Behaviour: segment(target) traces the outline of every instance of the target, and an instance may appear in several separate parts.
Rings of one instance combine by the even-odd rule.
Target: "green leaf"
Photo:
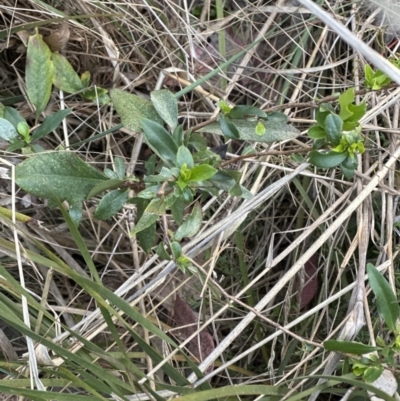
[[[79,201],[72,202],[70,203],[69,208],[69,214],[72,220],[76,227],[78,227],[82,218],[83,212],[83,207],[82,202],[78,200]]]
[[[236,185],[236,181],[225,171],[217,171],[217,172],[210,180],[210,182],[218,188],[228,192]]]
[[[190,181],[195,182],[199,182],[208,180],[213,177],[214,177],[218,170],[211,166],[207,164],[200,164],[191,169],[190,177]]]
[[[359,120],[365,115],[366,111],[366,103],[364,100],[360,105],[351,104],[348,106],[348,110],[352,113],[352,116],[346,119],[345,122],[346,123],[352,122],[354,125],[351,129],[355,128],[359,123]]]
[[[233,196],[237,197],[241,197],[244,199],[249,199],[253,197],[252,193],[245,188],[245,187],[238,183],[237,182],[229,192],[230,195]]]
[[[345,167],[347,169],[353,170],[357,169],[358,165],[358,158],[356,157],[353,158],[349,156],[347,156],[345,160],[341,163],[341,166]]]
[[[260,122],[258,122],[256,126],[256,131],[255,131],[258,136],[261,136],[265,134],[266,130],[264,125]]]
[[[176,158],[176,166],[180,169],[183,165],[187,164],[185,165],[190,169],[194,168],[194,163],[192,155],[188,148],[183,145],[179,147]]]
[[[201,206],[197,203],[195,203],[192,213],[188,216],[181,226],[179,227],[174,236],[175,241],[179,241],[186,237],[190,237],[196,234],[200,230],[202,223],[202,211]]]
[[[370,87],[372,86],[372,82],[373,76],[374,75],[373,70],[369,64],[365,64],[364,68],[364,72],[367,86]]]
[[[84,71],[86,72],[82,73],[80,78],[82,85],[83,88],[87,88],[90,84],[91,77],[91,73],[88,71]]]
[[[376,298],[376,305],[379,313],[386,324],[393,332],[396,332],[396,322],[399,316],[399,307],[396,295],[393,292],[389,284],[381,273],[370,263],[367,263],[367,269],[368,277],[371,288]]]
[[[176,259],[180,258],[182,254],[182,249],[179,243],[175,241],[174,240],[171,244],[171,250],[174,257]]]
[[[341,118],[336,114],[330,114],[326,117],[325,122],[325,130],[327,139],[331,142],[333,146],[335,146],[339,145],[342,135],[342,130],[343,122]]]
[[[13,152],[22,148],[26,146],[27,145],[25,141],[23,140],[14,140],[11,145],[6,148],[6,152]]]
[[[317,110],[316,117],[317,125],[324,128],[325,122],[326,117],[332,113],[334,112],[328,111],[322,111],[322,109],[321,105],[318,111]]]
[[[94,101],[99,101],[100,104],[107,104],[107,102],[104,103],[102,99],[103,99],[104,96],[104,100],[108,95],[108,91],[107,89],[96,86],[93,88],[84,90],[81,94],[80,93],[81,97],[87,100]]]
[[[124,160],[122,157],[116,156],[114,159],[115,171],[118,178],[122,180],[125,178],[126,169]]]
[[[205,138],[200,134],[196,132],[190,135],[189,140],[187,145],[194,148],[197,151],[203,151],[207,149],[207,142]]]
[[[242,119],[246,117],[257,116],[265,119],[269,119],[270,115],[258,108],[253,106],[242,105],[238,105],[229,110],[227,114],[231,119]]]
[[[171,257],[166,250],[166,248],[164,242],[160,242],[157,246],[156,251],[156,253],[161,259],[166,260],[171,260]]]
[[[175,219],[176,224],[181,225],[183,222],[183,218],[185,206],[185,202],[179,197],[178,197],[171,207],[171,211],[174,221]]]
[[[339,115],[342,120],[345,121],[350,118],[353,114],[354,113],[348,109],[349,105],[353,103],[355,99],[355,90],[356,89],[352,88],[347,89],[344,93],[340,95],[338,100],[340,105],[340,113]]]
[[[177,146],[170,135],[162,126],[155,122],[151,120],[147,119],[142,119],[141,124],[146,141],[149,146],[163,161],[171,163],[174,165],[176,164],[176,157],[178,150]]]
[[[57,112],[51,115],[47,116],[40,126],[34,130],[31,139],[33,141],[40,139],[47,135],[58,127],[66,116],[73,110],[71,109],[64,109]]]
[[[115,189],[121,187],[124,183],[126,181],[116,178],[112,178],[104,181],[102,181],[95,185],[88,194],[86,199],[89,199],[107,190],[111,189]]]
[[[271,121],[260,121],[265,127],[266,131],[264,135],[260,137],[256,133],[256,127],[258,123],[257,121],[240,120],[231,120],[239,132],[239,139],[254,142],[271,143],[285,140],[297,137],[301,132],[291,125],[286,123]],[[208,125],[197,130],[197,132],[207,132],[212,134],[223,135],[223,134],[219,125],[217,122]]]
[[[326,133],[324,128],[318,125],[310,127],[307,133],[309,137],[315,140],[320,139],[322,139],[326,137]]]
[[[385,368],[381,365],[374,365],[376,366],[369,367],[364,371],[363,376],[364,380],[368,383],[371,383],[378,379],[381,375],[384,369]]]
[[[324,153],[314,150],[310,152],[310,160],[309,158],[310,163],[317,167],[322,168],[330,168],[335,167],[345,160],[347,156],[347,152],[338,153],[340,152],[331,151]]]
[[[27,54],[25,77],[29,101],[33,104],[36,110],[36,119],[46,107],[50,98],[54,72],[54,67],[51,58],[51,51],[47,45],[43,40],[37,29],[35,35],[30,36],[28,41]]]
[[[355,172],[355,169],[347,168],[344,165],[343,167],[343,163],[339,164],[340,168],[341,169],[344,176],[347,180],[351,180],[354,176]]]
[[[148,199],[152,199],[156,197],[157,197],[157,193],[161,190],[161,185],[154,185],[156,186],[152,186],[148,187],[144,190],[138,193],[137,195],[139,198]]]
[[[54,72],[53,83],[55,87],[62,90],[67,93],[74,93],[78,92],[83,89],[83,85],[81,79],[67,59],[63,56],[58,53],[52,53],[52,59],[54,66]]]
[[[154,224],[157,221],[159,216],[155,214],[144,212],[142,216],[141,216],[133,230],[130,233],[131,236],[133,236],[147,228]]]
[[[158,198],[151,200],[151,201],[146,208],[146,213],[161,215],[165,213],[166,207],[165,201],[164,198]]]
[[[220,115],[218,119],[219,126],[222,133],[222,134],[228,138],[232,139],[236,139],[240,137],[239,131],[238,130],[234,123],[223,115]]]
[[[375,74],[374,79],[376,83],[377,84],[382,87],[390,83],[391,82],[391,78],[386,75],[385,73],[380,70],[377,70]]]
[[[178,107],[177,100],[173,93],[165,89],[164,89],[151,92],[150,95],[153,105],[159,115],[167,124],[173,131],[178,124]]]
[[[26,122],[26,121],[20,114],[16,109],[7,106],[7,107],[4,108],[4,116],[3,114],[4,119],[8,120],[14,127],[17,131],[17,127],[20,122]]]
[[[272,122],[283,123],[287,123],[288,121],[288,116],[285,114],[281,112],[272,112],[267,114],[268,118],[267,117],[268,121]]]
[[[155,243],[157,235],[156,230],[156,223],[154,222],[144,229],[138,232],[136,236],[140,246],[146,254],[150,252]],[[145,212],[145,210],[149,203],[147,200],[136,197],[135,199],[135,203],[137,206],[137,216],[138,222]],[[164,244],[163,242],[160,242],[160,246]]]
[[[145,163],[145,169],[147,170],[148,174],[152,175],[156,172],[155,171],[157,160],[157,155],[153,153]]]
[[[140,132],[142,128],[140,121],[144,118],[151,120],[161,125],[164,123],[154,107],[151,101],[119,89],[114,89],[109,92],[114,106],[121,119],[123,125],[129,129],[136,132]]]
[[[371,346],[356,342],[340,340],[329,340],[324,342],[324,349],[331,351],[351,354],[356,355],[361,355],[376,351],[382,350],[382,347]]]
[[[219,108],[220,107],[223,114],[226,115],[230,113],[231,109],[230,105],[224,100],[221,100],[216,103],[216,104]]]
[[[175,143],[178,147],[182,145],[184,140],[184,134],[183,127],[184,126],[180,125],[176,127],[173,132],[172,137]]]
[[[8,142],[12,142],[15,140],[19,138],[18,132],[15,128],[10,122],[3,118],[0,118],[0,137]]]
[[[32,194],[43,198],[62,201],[66,200],[71,204],[84,200],[91,190],[98,184],[107,178],[72,152],[55,152],[53,153],[41,153],[31,157],[16,166],[16,181],[19,186],[26,191]]]
[[[36,143],[32,143],[34,144],[29,144],[29,149],[34,153],[40,153],[45,151],[45,149],[43,147]]]
[[[18,133],[27,141],[29,140],[30,128],[28,124],[24,121],[18,123],[17,128]]]
[[[114,190],[105,195],[101,200],[95,212],[94,217],[100,220],[105,220],[110,218],[119,212],[127,201],[129,194],[129,189],[120,189],[118,190]]]
[[[158,183],[167,181],[172,178],[174,178],[173,172],[171,170],[164,167],[162,167],[160,173],[156,175],[154,175],[146,176],[145,181],[147,183],[156,182]]]

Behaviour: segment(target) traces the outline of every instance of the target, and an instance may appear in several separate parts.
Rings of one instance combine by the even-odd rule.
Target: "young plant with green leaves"
[[[105,104],[109,102],[109,97],[106,89],[100,88],[89,88],[90,80],[90,73],[86,72],[80,77],[66,58],[57,52],[52,52],[36,28],[35,34],[29,36],[26,43],[27,49],[27,57],[25,77],[28,98],[31,103],[36,109],[36,121],[50,100],[52,85],[66,93],[74,94],[79,92],[82,98],[89,100],[96,100],[101,104]]]
[[[399,354],[400,350],[400,326],[397,322],[399,318],[399,306],[397,297],[384,277],[370,262],[367,266],[368,279],[373,293],[376,299],[376,307],[380,316],[385,323],[388,334],[385,338],[393,338],[389,342],[381,336],[376,336],[376,346],[368,345],[352,341],[330,340],[324,342],[324,347],[328,350],[358,356],[349,359],[353,372],[356,377],[362,377],[366,382],[371,383],[378,379],[384,370],[385,366],[394,367],[396,366],[395,356]]]
[[[153,247],[156,239],[156,225],[161,216],[170,214],[177,226],[175,232],[167,227],[168,239],[157,251],[166,258],[170,255],[185,268],[191,263],[182,253],[179,243],[186,237],[193,237],[201,227],[203,219],[201,207],[197,201],[202,194],[216,196],[223,190],[231,195],[246,198],[251,196],[250,192],[240,184],[241,172],[220,169],[221,157],[207,147],[207,142],[201,135],[190,130],[184,131],[183,126],[178,124],[178,104],[175,96],[167,90],[153,91],[149,100],[115,88],[110,93],[115,108],[121,117],[124,126],[136,132],[142,132],[145,140],[154,153],[145,164],[147,172],[142,178],[127,177],[123,161],[119,157],[114,158],[114,171],[107,168],[102,173],[85,163],[71,152],[48,153],[29,158],[16,167],[16,182],[25,190],[40,197],[50,199],[52,205],[57,201],[67,200],[70,206],[70,214],[76,224],[80,222],[82,215],[82,202],[108,191],[100,201],[93,217],[104,220],[118,213],[125,204],[135,204],[137,208],[137,223],[130,235],[136,235],[143,249],[147,252]],[[269,117],[255,107],[237,106],[229,110],[239,135],[239,139],[251,141],[264,141],[268,143],[297,136],[299,132],[276,115],[274,120],[266,120],[262,122],[265,132],[261,134],[256,130],[260,122],[253,116]],[[218,123],[212,123],[202,131],[224,135]],[[130,190],[135,190],[132,197]]]
[[[176,96],[168,90],[152,91],[150,100],[114,88],[110,93],[113,104],[125,127],[136,132],[142,132],[146,143],[154,153],[145,164],[147,172],[142,178],[127,177],[123,160],[118,157],[114,157],[114,171],[108,168],[102,173],[84,162],[71,152],[45,153],[30,158],[19,164],[16,169],[17,184],[30,193],[50,200],[50,206],[65,200],[69,203],[69,211],[73,221],[78,225],[82,217],[82,202],[108,191],[99,202],[94,217],[103,220],[110,218],[120,211],[125,204],[135,204],[137,208],[137,223],[130,235],[136,235],[143,249],[147,252],[153,247],[156,239],[156,225],[161,215],[170,214],[178,228],[174,232],[167,227],[168,237],[165,245],[169,248],[158,249],[160,255],[171,255],[183,266],[190,264],[182,254],[179,242],[186,237],[192,237],[200,230],[203,218],[201,206],[197,201],[200,196],[216,196],[223,190],[234,196],[248,198],[252,195],[240,183],[241,173],[220,168],[221,157],[207,147],[207,141],[198,133],[193,133],[178,124],[178,105]],[[52,85],[68,93],[80,92],[86,98],[90,97],[89,83],[90,74],[86,72],[80,78],[65,57],[50,50],[37,30],[27,41],[26,85],[29,99],[36,109],[36,121],[49,102]],[[229,106],[224,102],[219,102],[222,112],[217,122],[202,128],[199,132],[208,132],[234,139],[269,143],[298,136],[299,131],[287,123],[286,116],[280,113],[267,114],[253,106]],[[40,126],[34,128],[31,136],[28,124],[15,110],[5,107],[3,121],[9,128],[4,138],[10,142],[9,151],[29,147],[30,151],[38,152],[44,149],[30,144],[54,130],[71,109],[63,110],[46,118]],[[108,93],[97,90],[95,94],[99,102]]]
[[[45,150],[37,142],[56,129],[65,117],[70,113],[73,109],[63,109],[47,117],[38,125],[39,117],[48,105],[51,95],[52,86],[71,94],[79,93],[84,100],[96,101],[100,104],[106,104],[110,101],[107,89],[98,87],[90,88],[90,74],[87,70],[80,77],[66,58],[57,52],[52,52],[37,30],[34,35],[26,35],[27,56],[25,80],[28,99],[35,108],[36,117],[34,126],[30,127],[24,117],[16,110],[10,107],[5,107],[0,103],[0,138],[6,140],[10,145],[5,152],[14,152],[21,149],[25,153],[37,153]]]
[[[314,140],[314,148],[310,154],[310,163],[317,167],[324,168],[331,168],[339,166],[347,179],[351,179],[358,165],[357,154],[365,152],[364,141],[361,132],[362,128],[359,122],[366,112],[366,105],[364,101],[359,105],[355,105],[355,92],[352,87],[339,96],[339,113],[329,104],[325,103],[320,106],[316,114],[317,124],[311,127],[308,131],[308,136]]]
[[[43,147],[37,142],[57,128],[62,121],[73,109],[64,109],[46,117],[40,125],[31,128],[23,116],[14,108],[8,106],[4,107],[0,102],[0,138],[10,143],[5,152],[14,152],[21,149],[23,153],[36,153],[44,151]]]
[[[379,90],[388,85],[392,82],[392,79],[385,74],[385,73],[378,69],[374,70],[369,64],[366,64],[364,68],[365,81],[364,84],[366,88],[373,90]],[[389,60],[392,64],[398,68],[400,67],[400,60],[390,56]]]

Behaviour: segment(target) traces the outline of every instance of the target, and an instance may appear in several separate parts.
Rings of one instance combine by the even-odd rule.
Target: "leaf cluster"
[[[339,113],[336,113],[334,108],[329,104],[325,103],[320,106],[316,115],[317,124],[311,127],[308,131],[308,136],[314,140],[314,148],[310,154],[310,161],[314,166],[322,168],[330,168],[339,166],[347,179],[351,179],[358,165],[357,154],[365,152],[364,140],[361,134],[361,126],[359,122],[366,112],[366,105],[364,101],[359,105],[355,105],[355,90],[351,88],[339,96]]]
[[[66,58],[57,52],[52,52],[36,28],[36,33],[28,37],[27,44],[27,55],[25,77],[28,98],[36,110],[36,120],[46,107],[50,98],[53,84],[57,88],[67,93],[73,94],[79,92],[82,98],[88,100],[94,100],[102,104],[107,104],[109,101],[108,91],[103,88],[89,88],[90,80],[90,72],[84,72],[80,77]]]
[[[69,152],[58,152],[38,154],[17,165],[16,176],[18,185],[30,193],[50,200],[50,205],[55,205],[61,201],[68,200],[70,216],[77,226],[82,218],[82,202],[104,193],[93,216],[101,220],[108,219],[118,213],[127,202],[137,206],[137,224],[130,234],[137,237],[143,249],[147,252],[153,247],[156,237],[156,225],[161,216],[169,214],[178,228],[173,232],[167,227],[168,240],[157,250],[165,259],[173,257],[183,269],[191,269],[191,262],[183,255],[179,244],[183,238],[194,236],[201,228],[203,216],[198,196],[217,196],[221,191],[244,198],[252,197],[250,192],[240,184],[241,173],[220,168],[221,155],[207,147],[206,141],[200,134],[185,130],[178,120],[178,103],[175,95],[167,90],[159,90],[151,93],[149,100],[114,88],[110,93],[110,98],[125,127],[136,132],[141,132],[147,144],[154,153],[145,164],[146,174],[139,178],[126,176],[124,161],[118,157],[114,157],[114,169],[105,168],[103,174]],[[89,89],[90,75],[87,71],[79,76],[65,57],[51,50],[37,31],[27,39],[26,87],[29,99],[36,109],[36,122],[48,103],[53,85],[67,93],[79,93],[83,98],[108,103],[108,92],[103,88]],[[269,143],[298,136],[299,131],[287,123],[287,117],[281,113],[267,114],[255,106],[240,106],[231,107],[222,100],[219,104],[222,111],[216,123],[204,128],[209,132],[216,131],[227,138]],[[44,150],[36,142],[54,130],[72,110],[61,110],[45,119],[41,124],[31,128],[22,116],[13,108],[3,107],[0,111],[0,136],[10,143],[8,151],[23,149],[25,153],[38,153]]]
[[[374,70],[368,63],[364,67],[364,72],[365,80],[364,84],[368,89],[375,90],[379,90],[388,85],[392,82],[392,79],[379,69]],[[398,68],[400,68],[400,60],[390,56],[389,60],[392,64]]]

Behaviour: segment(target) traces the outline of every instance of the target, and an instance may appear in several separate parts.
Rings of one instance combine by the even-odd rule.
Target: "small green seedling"
[[[365,81],[364,83],[366,88],[374,90],[379,90],[388,85],[392,82],[392,79],[385,74],[385,73],[378,69],[374,71],[369,64],[366,64],[364,68]],[[394,57],[390,57],[389,60],[395,67],[400,68],[400,60]]]
[[[16,109],[0,104],[0,137],[10,144],[7,148],[5,152],[14,152],[21,149],[25,153],[36,153],[44,151],[43,147],[39,145],[38,141],[46,136],[57,128],[65,117],[73,110],[71,109],[64,109],[46,117],[41,124],[31,128],[23,117]]]

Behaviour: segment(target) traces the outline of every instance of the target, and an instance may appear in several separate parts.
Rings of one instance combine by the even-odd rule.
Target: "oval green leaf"
[[[145,253],[149,253],[155,242],[157,237],[156,228],[156,221],[144,229],[136,233],[136,237],[138,241],[140,246]],[[132,199],[136,205],[137,209],[137,218],[139,221],[145,211],[145,210],[148,205],[148,201],[137,197]],[[159,245],[163,245],[162,241]]]
[[[389,284],[382,274],[371,263],[367,263],[367,269],[368,277],[371,288],[376,298],[376,304],[378,311],[382,318],[385,322],[388,327],[394,332],[396,331],[396,323],[399,316],[399,308],[398,301],[396,296],[393,292]]]
[[[196,182],[206,181],[207,180],[211,178],[216,174],[218,170],[211,166],[207,164],[196,165],[191,171],[189,181]]]
[[[242,119],[247,117],[256,116],[261,118],[268,119],[273,113],[268,114],[263,111],[257,107],[253,106],[243,105],[239,105],[234,107],[228,111],[229,118],[234,119]],[[287,118],[286,115],[285,118]],[[278,113],[281,114],[283,113]]]
[[[168,132],[158,123],[145,118],[140,121],[146,141],[149,146],[160,158],[166,162],[170,162],[176,165],[176,157],[178,150],[177,146]]]
[[[3,114],[4,119],[8,120],[14,127],[16,130],[18,125],[21,122],[26,122],[26,121],[17,110],[11,107],[7,106],[4,109],[4,116]]]
[[[155,214],[144,212],[134,228],[130,233],[131,237],[138,233],[153,225],[157,221],[159,216]]]
[[[30,101],[36,109],[36,119],[47,105],[50,98],[54,72],[54,67],[51,58],[51,52],[48,46],[43,40],[41,35],[36,31],[35,35],[30,36],[28,42],[25,79],[27,88],[27,94]]]
[[[234,123],[224,116],[222,114],[218,119],[218,121],[222,134],[228,138],[233,139],[238,139],[240,136],[239,132],[237,128]]]
[[[364,380],[368,383],[371,383],[377,380],[381,375],[384,369],[385,368],[381,365],[377,365],[375,366],[369,367],[364,371],[363,376]]]
[[[119,212],[127,201],[129,194],[129,189],[125,189],[121,190],[114,190],[105,195],[100,201],[98,206],[94,215],[95,218],[101,220],[105,220],[110,218]]]
[[[180,241],[185,237],[190,237],[196,234],[200,230],[202,223],[202,210],[200,204],[196,203],[193,208],[192,212],[178,229],[175,234],[174,238],[176,241]]]
[[[17,131],[13,125],[10,122],[3,118],[0,118],[0,137],[8,142],[14,142],[12,141],[18,139],[19,136]]]
[[[179,147],[177,154],[176,161],[176,165],[179,169],[185,164],[190,169],[194,167],[194,163],[192,155],[188,148],[183,145]]]
[[[74,93],[78,92],[83,89],[83,85],[81,79],[67,59],[63,56],[58,53],[52,53],[52,59],[54,66],[54,72],[53,83],[55,87],[62,90],[67,93]]]
[[[231,121],[239,132],[239,139],[245,140],[251,142],[271,143],[290,139],[300,135],[300,131],[291,125],[283,122],[269,121],[261,121],[265,128],[265,134],[259,137],[256,133],[257,121],[240,120],[232,119]],[[197,132],[205,132],[219,135],[223,135],[223,134],[218,122],[210,124],[205,127],[200,128]]]
[[[125,163],[123,158],[119,156],[114,157],[115,172],[118,178],[122,180],[123,179],[125,178],[126,168]]]
[[[326,117],[324,125],[327,139],[331,142],[333,146],[338,146],[340,142],[342,136],[343,122],[341,118],[336,114],[330,114]]]
[[[318,125],[310,128],[307,133],[309,137],[315,140],[322,139],[326,137],[326,133],[324,128]]]
[[[317,167],[322,168],[330,168],[335,167],[345,160],[347,156],[347,152],[343,152],[339,153],[340,152],[331,151],[324,153],[314,150],[310,152],[310,160],[309,158],[310,163]]]
[[[16,182],[21,188],[30,193],[39,197],[62,201],[66,200],[71,204],[84,200],[93,187],[108,178],[85,162],[72,152],[58,152],[56,153],[42,153],[31,157],[16,166]]]
[[[163,122],[153,105],[151,101],[119,89],[114,89],[109,92],[114,106],[121,119],[123,125],[129,129],[136,132],[140,132],[142,127],[141,128],[140,120],[144,118],[151,120],[161,125],[163,124]]]
[[[178,107],[177,100],[173,93],[165,89],[164,89],[151,92],[150,95],[153,105],[159,115],[173,131],[178,124]]]

